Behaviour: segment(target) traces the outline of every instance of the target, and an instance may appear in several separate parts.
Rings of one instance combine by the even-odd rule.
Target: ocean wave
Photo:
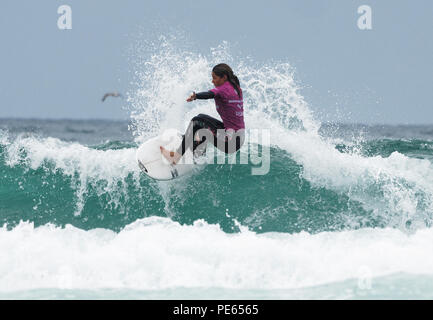
[[[138,220],[127,226],[118,233],[104,229],[83,230],[70,225],[60,228],[49,224],[35,228],[32,223],[22,222],[12,230],[0,229],[0,243],[8,253],[0,266],[0,289],[1,293],[49,288],[91,290],[105,289],[160,290],[171,288],[210,288],[276,290],[306,288],[351,280],[358,286],[376,287],[375,278],[405,273],[432,276],[433,259],[424,253],[432,250],[433,234],[431,229],[419,230],[411,236],[394,229],[367,229],[338,232],[326,232],[313,235],[303,232],[295,234],[279,233],[256,234],[244,228],[237,234],[227,234],[218,226],[199,220],[190,225],[182,225],[167,218],[152,217]]]
[[[0,135],[0,166],[2,181],[2,221],[12,227],[22,220],[32,221],[37,225],[52,223],[62,226],[70,224],[86,229],[102,227],[117,231],[135,220],[151,216],[164,216],[189,225],[200,218],[210,223],[218,223],[225,232],[239,232],[233,218],[257,232],[282,232],[293,233],[304,231],[312,233],[358,229],[368,227],[392,227],[409,232],[431,226],[433,210],[433,166],[429,159],[431,143],[427,141],[366,140],[337,142],[319,132],[320,123],[314,116],[300,91],[300,87],[294,79],[294,70],[288,62],[256,63],[252,59],[232,58],[228,42],[223,43],[205,55],[193,51],[177,49],[175,41],[162,37],[159,43],[137,42],[137,60],[131,67],[136,79],[127,95],[134,137],[132,142],[114,139],[91,145],[27,133],[11,137],[4,130]],[[182,131],[194,115],[203,112],[217,117],[212,101],[197,101],[193,104],[186,103],[185,98],[191,90],[206,89],[210,84],[210,69],[223,57],[235,69],[241,82],[245,98],[245,120],[247,129],[269,130],[271,141],[251,140],[240,150],[242,154],[248,153],[253,145],[267,146],[270,154],[270,170],[266,175],[251,175],[252,163],[239,165],[223,164],[210,165],[188,177],[168,182],[156,182],[141,174],[135,159],[136,147],[148,137],[172,128]],[[76,127],[88,130],[88,126],[82,123]],[[61,127],[69,125],[63,120]]]

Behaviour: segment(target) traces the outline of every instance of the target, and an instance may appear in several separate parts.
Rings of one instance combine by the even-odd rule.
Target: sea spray
[[[276,233],[257,234],[247,230],[234,234],[226,234],[217,226],[199,220],[188,226],[183,226],[167,218],[152,217],[138,220],[117,233],[104,229],[82,230],[69,225],[59,228],[49,224],[36,228],[31,224],[22,222],[12,231],[0,227],[0,243],[9,254],[2,256],[0,267],[0,293],[37,289],[63,289],[100,290],[107,288],[114,290],[163,290],[169,288],[218,288],[252,290],[267,290],[298,289],[351,280],[358,282],[361,276],[365,276],[367,269],[370,280],[370,291],[376,288],[375,278],[400,274],[432,275],[433,259],[424,253],[432,250],[433,234],[430,229],[420,230],[409,236],[398,230],[388,228],[326,233],[313,235],[303,232],[298,234]]]

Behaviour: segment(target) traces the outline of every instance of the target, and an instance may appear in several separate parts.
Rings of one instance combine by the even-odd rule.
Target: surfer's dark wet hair
[[[225,74],[227,77],[227,79],[236,91],[239,97],[241,97],[240,89],[240,85],[238,77],[234,75],[233,71],[229,65],[222,63],[213,67],[212,71],[219,77],[221,77],[222,78]]]

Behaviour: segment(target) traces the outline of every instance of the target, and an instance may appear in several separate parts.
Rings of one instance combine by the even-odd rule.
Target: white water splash
[[[34,170],[48,166],[53,173],[60,171],[66,176],[71,177],[71,186],[75,191],[77,199],[76,204],[75,215],[80,215],[84,207],[89,186],[95,190],[98,196],[106,193],[110,194],[110,201],[107,205],[119,206],[122,202],[122,198],[128,198],[128,193],[126,189],[127,182],[125,181],[130,173],[138,185],[140,171],[135,160],[136,148],[115,150],[98,150],[87,147],[77,143],[65,142],[55,138],[18,137],[6,146],[5,164],[12,167],[22,164],[28,169]]]
[[[410,158],[396,152],[387,157],[366,157],[357,152],[342,153],[335,149],[335,143],[319,135],[319,125],[300,92],[300,87],[294,79],[294,69],[286,62],[272,62],[265,64],[257,64],[252,58],[239,55],[233,56],[228,43],[224,42],[216,48],[211,48],[209,54],[203,55],[191,50],[178,50],[176,39],[163,37],[159,43],[153,44],[151,57],[134,66],[138,81],[129,94],[132,110],[132,118],[136,125],[135,136],[146,137],[169,127],[184,130],[189,120],[198,113],[205,113],[218,118],[213,101],[196,101],[188,104],[185,100],[192,91],[203,91],[211,89],[211,68],[217,63],[228,62],[240,80],[244,95],[244,116],[247,129],[266,128],[271,129],[271,144],[288,152],[293,159],[302,167],[302,176],[315,186],[322,187],[346,194],[353,200],[358,201],[373,215],[388,219],[390,225],[404,227],[408,221],[425,226],[431,224],[433,209],[433,167],[428,160]]]
[[[1,255],[0,272],[0,292],[8,292],[46,288],[71,289],[101,289],[105,288],[143,290],[162,290],[170,288],[220,288],[269,290],[303,288],[360,278],[360,270],[368,269],[372,288],[376,277],[401,273],[432,275],[433,257],[424,253],[433,250],[433,233],[431,229],[420,230],[410,236],[394,229],[365,229],[354,231],[324,233],[313,235],[303,232],[299,234],[270,233],[258,235],[246,230],[236,234],[227,234],[216,225],[210,225],[203,221],[197,221],[191,226],[181,225],[166,218],[151,217],[136,221],[118,233],[103,229],[85,231],[68,225],[63,229],[49,225],[34,228],[31,223],[21,223],[11,231],[0,227],[0,243],[7,255]]]

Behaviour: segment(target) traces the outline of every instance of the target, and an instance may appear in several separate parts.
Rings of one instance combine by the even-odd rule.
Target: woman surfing
[[[217,111],[223,122],[205,114],[200,114],[192,118],[186,131],[181,144],[176,151],[169,151],[160,145],[161,154],[172,164],[176,164],[184,154],[187,149],[191,149],[194,152],[197,148],[204,150],[208,141],[207,136],[217,148],[226,153],[233,153],[238,151],[243,144],[245,139],[244,131],[245,127],[243,113],[243,97],[238,78],[234,74],[229,65],[221,63],[215,66],[212,70],[212,82],[216,87],[206,92],[194,93],[185,101],[190,102],[199,99],[214,99]]]

